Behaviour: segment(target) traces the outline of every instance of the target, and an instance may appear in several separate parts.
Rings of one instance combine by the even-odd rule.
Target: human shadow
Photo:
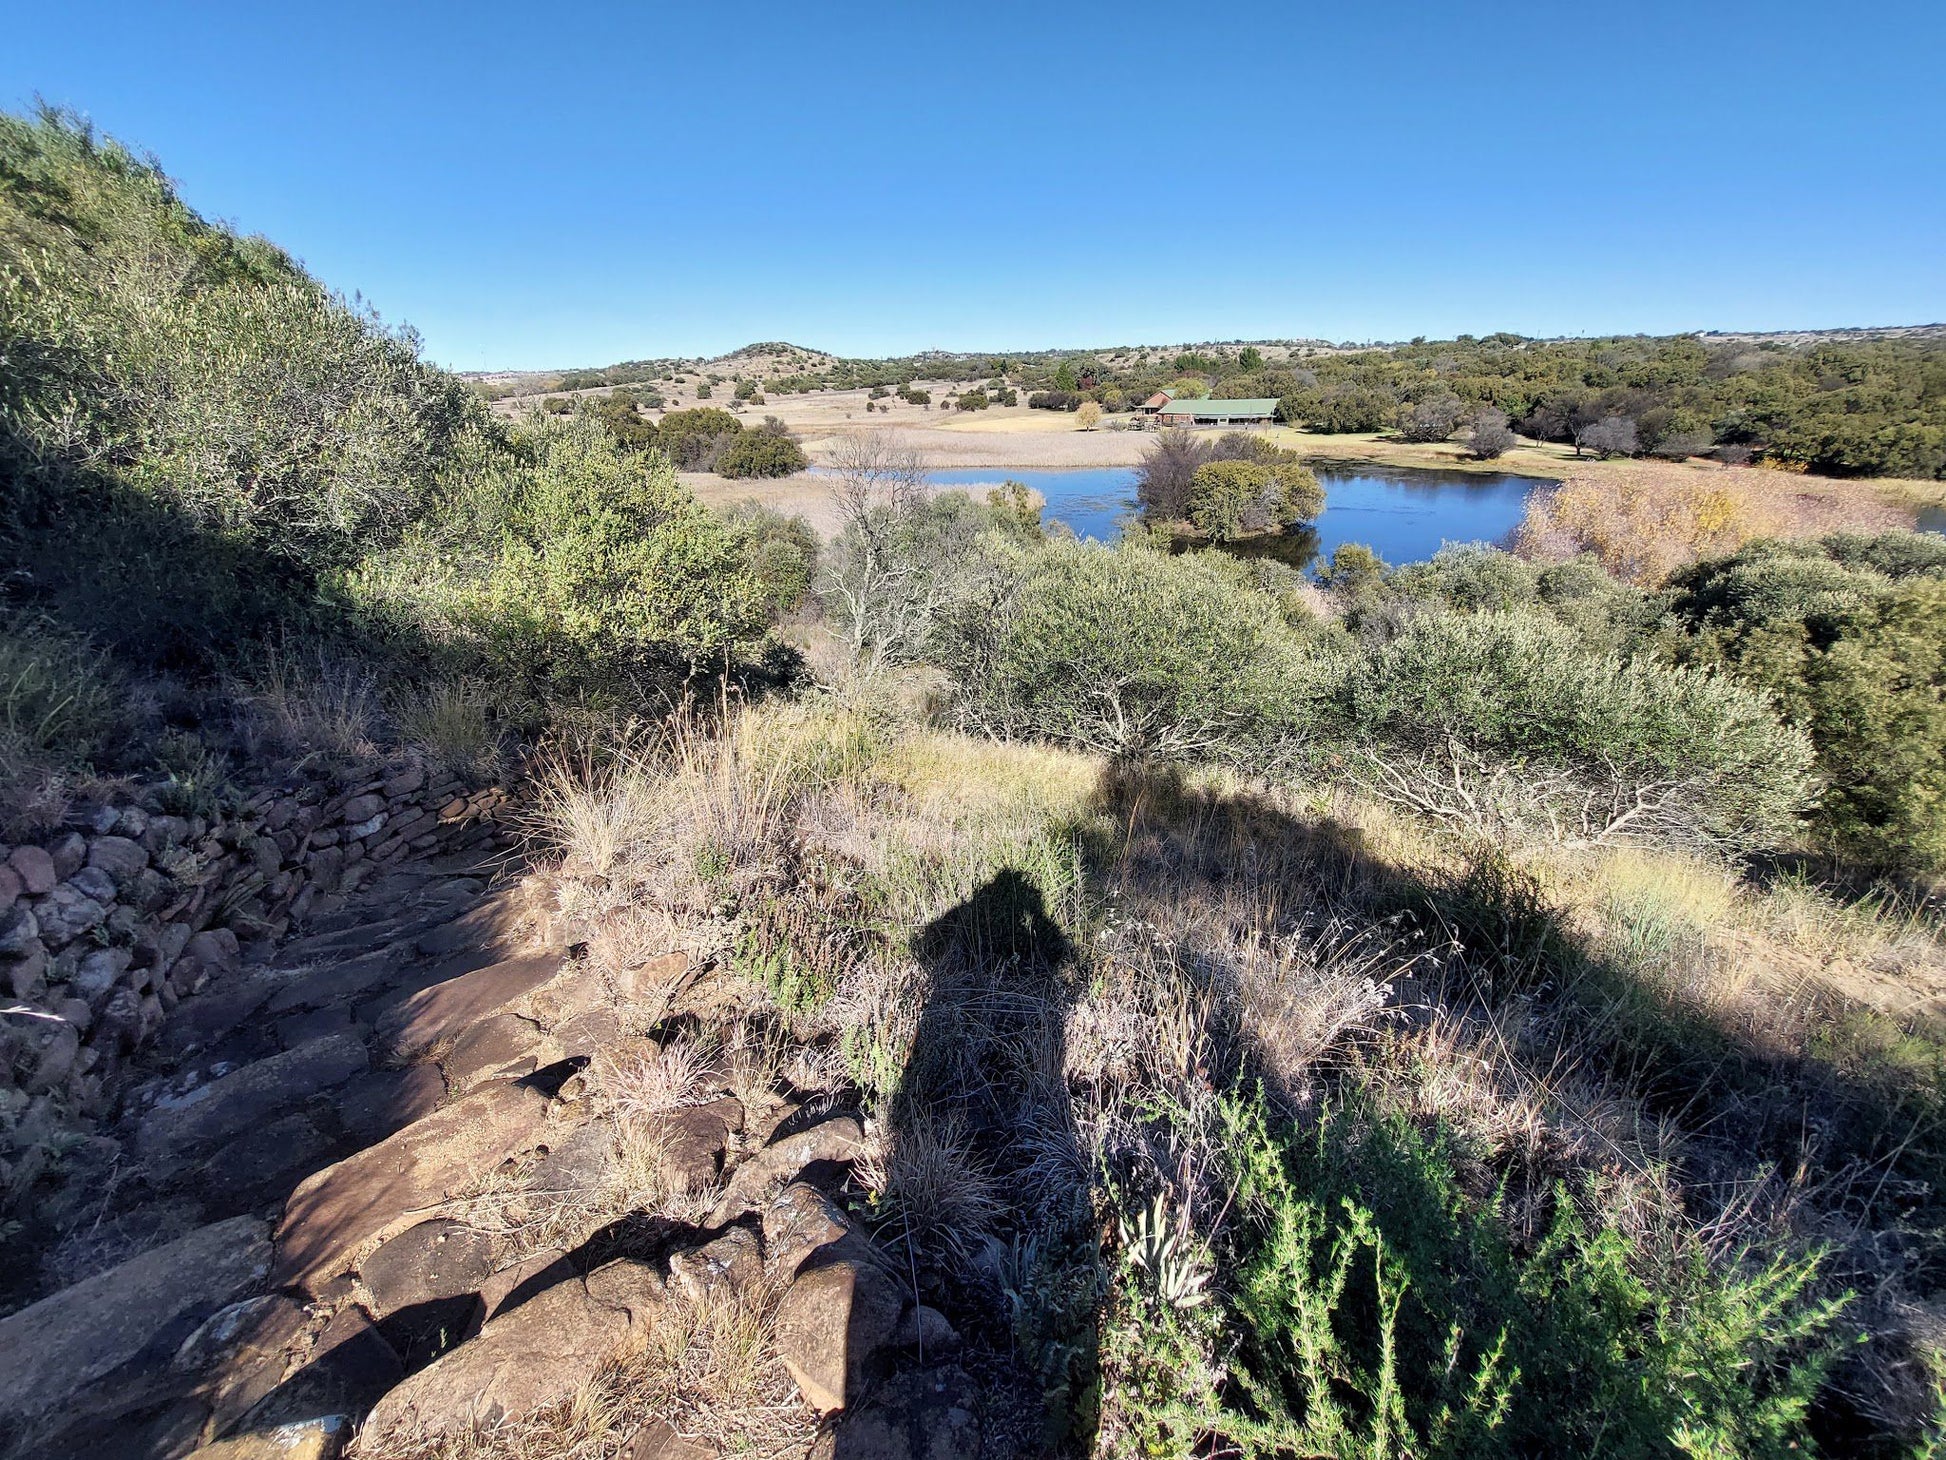
[[[921,968],[920,1009],[910,1057],[886,1108],[888,1224],[880,1231],[903,1264],[912,1301],[942,1312],[967,1339],[964,1354],[927,1352],[923,1333],[888,1384],[914,1389],[893,1405],[893,1422],[912,1426],[915,1441],[954,1422],[951,1403],[976,1406],[987,1445],[1020,1454],[1091,1451],[1098,1295],[1089,1167],[1075,1124],[1066,1082],[1066,1018],[1075,1000],[1074,947],[1038,883],[1021,870],[1006,867],[921,929],[911,945]],[[839,1427],[836,1455],[865,1455],[871,1429]],[[929,1388],[908,1383],[914,1369],[932,1376]],[[1066,1304],[1049,1301],[1057,1289],[1069,1295]]]

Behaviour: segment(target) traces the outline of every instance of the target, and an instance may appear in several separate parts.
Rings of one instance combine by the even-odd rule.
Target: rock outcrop
[[[773,1407],[797,1385],[802,1436],[845,1456],[977,1456],[978,1406],[951,1360],[960,1339],[850,1214],[844,1192],[868,1139],[856,1115],[810,1113],[764,1094],[750,1111],[713,1069],[648,1103],[601,1084],[602,1070],[653,1068],[669,1038],[664,991],[698,972],[680,953],[616,972],[581,956],[522,896],[427,839],[454,804],[446,788],[406,775],[325,796],[273,798],[221,832],[141,811],[0,859],[0,960],[62,1011],[14,1048],[17,1100],[56,1096],[105,1073],[101,1030],[115,1028],[115,1070],[126,1076],[119,1122],[73,1157],[76,1167],[114,1174],[71,1210],[137,1248],[166,1221],[182,1234],[0,1320],[0,1460],[43,1454],[140,1454],[153,1460],[384,1457],[502,1426],[556,1423],[584,1393],[624,1376],[725,1314],[769,1345]],[[699,1460],[719,1454],[685,1414],[635,1411],[623,1452],[638,1460]],[[176,851],[219,846],[249,917],[176,884]]]

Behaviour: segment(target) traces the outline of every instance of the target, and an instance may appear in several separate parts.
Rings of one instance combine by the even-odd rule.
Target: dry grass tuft
[[[484,685],[465,680],[440,680],[422,687],[413,687],[394,693],[390,714],[407,743],[419,747],[447,769],[473,778],[489,778],[500,773],[504,747],[493,722],[492,697]]]
[[[561,851],[567,874],[605,880],[611,878],[654,832],[658,821],[653,779],[643,764],[631,756],[600,765],[562,753],[541,764],[533,780],[532,828]]]
[[[886,1223],[881,1235],[894,1235],[924,1258],[962,1269],[982,1250],[998,1228],[1007,1208],[1001,1188],[974,1152],[962,1129],[948,1116],[924,1111],[901,1123],[895,1133],[881,1135],[858,1172]]]
[[[335,658],[321,650],[306,656],[278,650],[270,654],[259,677],[237,697],[253,711],[254,730],[280,753],[322,752],[361,758],[376,755],[386,722],[379,678],[356,660]]]
[[[1842,498],[1820,491],[1796,490],[1775,475],[1743,471],[1709,471],[1651,463],[1604,463],[1598,472],[1571,472],[1554,491],[1532,494],[1517,542],[1523,555],[1558,559],[1592,551],[1610,572],[1627,581],[1653,587],[1675,569],[1700,558],[1730,554],[1754,537],[1806,537],[1837,530],[1870,531],[1907,526],[1909,517],[1890,505],[1855,494]]]
[[[671,1288],[640,1348],[597,1375],[566,1402],[513,1423],[401,1449],[354,1446],[356,1460],[622,1460],[637,1434],[660,1421],[719,1453],[755,1460],[795,1460],[808,1452],[818,1424],[775,1354],[770,1337],[779,1288],[767,1283],[742,1293],[723,1292],[701,1302]]]
[[[690,1041],[678,1040],[656,1049],[644,1049],[641,1044],[599,1050],[585,1072],[590,1094],[598,1106],[624,1119],[661,1114],[712,1099],[710,1061],[705,1051]]]
[[[534,1158],[491,1174],[453,1206],[452,1217],[499,1239],[508,1262],[548,1249],[572,1250],[598,1230],[624,1217],[645,1217],[676,1223],[696,1223],[706,1215],[714,1199],[714,1186],[696,1187],[670,1157],[671,1139],[654,1116],[627,1115],[601,1121],[607,1148],[590,1174],[563,1179]]]

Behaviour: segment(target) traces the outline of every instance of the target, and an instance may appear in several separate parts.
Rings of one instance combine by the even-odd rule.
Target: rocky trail
[[[744,1101],[718,1060],[678,1058],[671,999],[701,973],[680,953],[620,966],[590,957],[577,929],[557,923],[489,839],[467,851],[397,863],[350,898],[177,1003],[141,1053],[87,1180],[74,1183],[63,1222],[81,1279],[0,1320],[0,1455],[159,1460],[461,1454],[518,1432],[529,1456],[566,1453],[691,1460],[723,1453],[960,1457],[980,1454],[978,1407],[951,1356],[959,1340],[835,1199],[865,1136],[853,1115],[777,1096]],[[695,1404],[682,1355],[736,1330],[753,1344],[742,1412]]]

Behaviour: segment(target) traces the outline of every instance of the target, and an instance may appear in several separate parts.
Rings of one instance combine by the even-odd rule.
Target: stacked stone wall
[[[270,950],[293,929],[332,911],[392,863],[509,843],[503,789],[470,784],[410,754],[359,776],[323,771],[289,777],[215,816],[170,814],[166,787],[138,788],[106,804],[79,807],[59,833],[38,842],[0,847],[0,1211],[26,1190],[70,1133],[111,1115],[123,1068],[153,1036],[177,1002]]]

